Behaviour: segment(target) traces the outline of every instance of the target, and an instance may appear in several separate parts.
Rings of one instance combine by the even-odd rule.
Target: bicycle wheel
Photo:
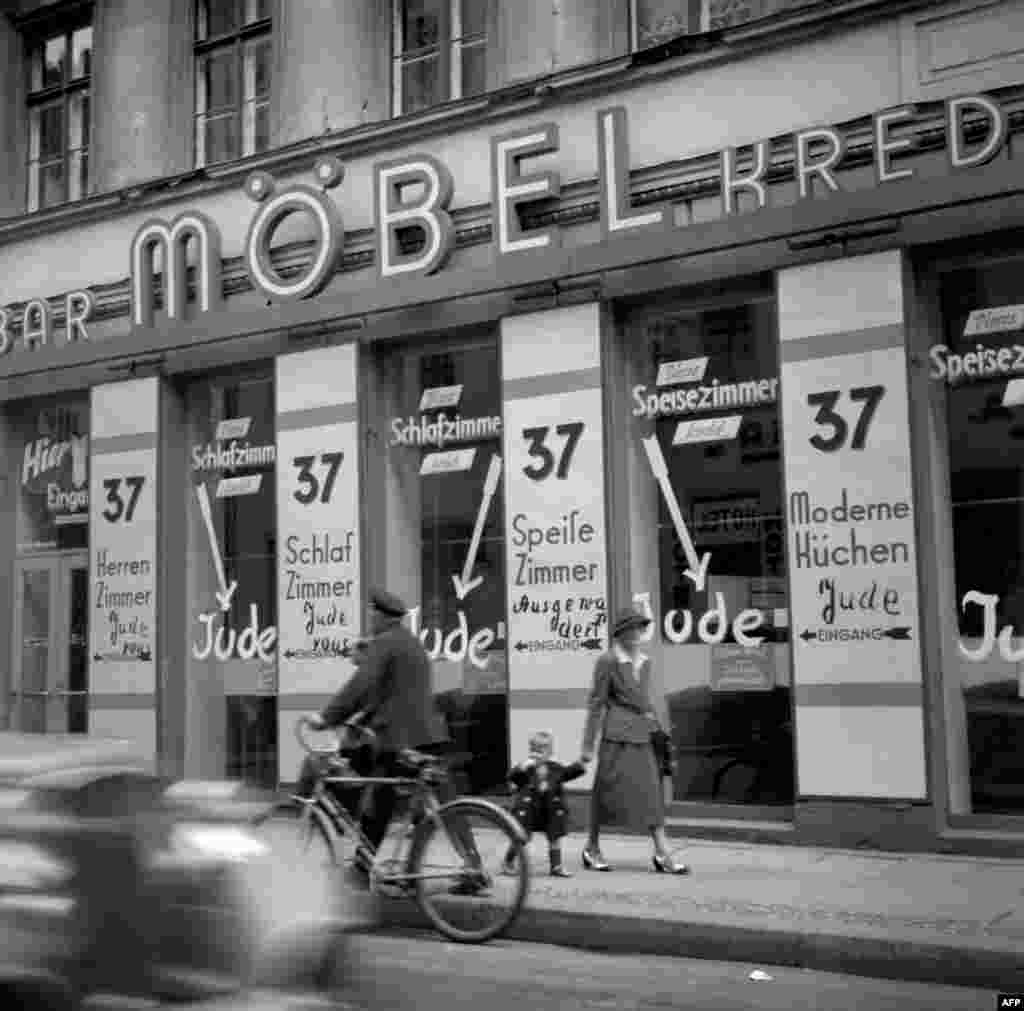
[[[467,943],[480,943],[493,939],[507,930],[519,915],[529,889],[530,871],[528,854],[521,829],[502,809],[488,802],[476,799],[463,799],[444,804],[437,815],[426,818],[417,828],[408,857],[408,872],[415,877],[416,897],[419,907],[437,930],[450,940]]]

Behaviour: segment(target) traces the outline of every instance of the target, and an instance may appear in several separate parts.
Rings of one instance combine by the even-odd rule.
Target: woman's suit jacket
[[[588,702],[588,712],[584,731],[583,752],[592,755],[599,729],[603,732],[603,740],[641,744],[650,742],[651,732],[658,724],[650,698],[649,690],[651,671],[650,659],[645,660],[639,669],[638,676],[633,672],[631,664],[620,662],[615,651],[611,649],[598,658],[595,667],[592,688]]]

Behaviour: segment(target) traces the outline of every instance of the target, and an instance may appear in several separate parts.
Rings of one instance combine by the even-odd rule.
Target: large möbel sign
[[[320,188],[294,183],[280,189],[267,172],[253,172],[245,182],[246,193],[256,205],[245,240],[243,259],[252,286],[274,303],[315,297],[330,281],[345,247],[343,213],[328,191],[343,185],[345,169],[335,157],[323,157],[316,161],[313,175]],[[373,201],[377,276],[382,280],[428,275],[444,267],[456,238],[450,210],[455,185],[449,168],[431,154],[419,153],[373,165]],[[166,318],[185,319],[189,260],[195,265],[195,311],[208,312],[222,304],[220,233],[211,217],[188,210],[168,221],[152,217],[137,230],[130,247],[132,327],[151,327],[155,319],[153,276],[157,250],[162,251]],[[561,178],[555,166],[528,172],[522,163],[558,154],[559,127],[551,121],[491,138],[491,218],[496,254],[502,258],[556,247],[561,240],[558,226],[524,229],[518,215],[522,206],[559,197]],[[669,203],[640,209],[632,207],[629,195],[629,147],[626,109],[617,106],[596,113],[601,239],[675,227]],[[954,97],[946,102],[946,148],[950,167],[955,171],[984,165],[1003,151],[1008,135],[1008,115],[996,100],[984,95]],[[795,131],[789,139],[799,199],[842,191],[837,172],[847,150],[847,140],[837,127],[821,126]],[[750,154],[740,169],[739,148],[727,148],[718,154],[723,216],[736,215],[741,193],[751,197],[759,210],[769,203],[768,173],[773,169],[772,141],[762,140],[749,146]],[[917,170],[911,165],[894,166],[894,157],[911,151],[916,143],[905,131],[914,124],[915,109],[909,105],[878,112],[872,118],[872,147],[877,184],[911,179]],[[314,223],[315,245],[312,259],[285,279],[272,264],[271,242],[283,220],[299,212]],[[45,300],[36,299],[25,309],[26,325],[18,342],[7,330],[15,321],[10,310],[0,310],[0,355],[15,348],[31,350],[48,342],[52,329]],[[68,307],[69,338],[88,338],[83,324],[93,307],[79,299]],[[399,235],[408,228],[418,228],[426,241],[412,252],[402,248]],[[968,119],[981,136],[966,140]]]

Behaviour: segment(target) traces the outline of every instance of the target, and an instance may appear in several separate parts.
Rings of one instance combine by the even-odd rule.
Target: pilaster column
[[[278,146],[381,119],[387,116],[388,87],[387,62],[391,4],[380,0],[281,0],[274,11],[274,41],[275,51],[271,124],[273,146]]]
[[[192,44],[192,5],[178,0],[102,0],[97,4],[94,24],[93,115],[93,159],[90,192],[109,192],[143,181],[186,171],[192,165],[194,63]]]
[[[495,63],[496,73],[490,83],[495,87],[626,54],[629,44],[629,11],[626,0],[518,0],[515,4],[499,3],[494,12],[496,27]]]

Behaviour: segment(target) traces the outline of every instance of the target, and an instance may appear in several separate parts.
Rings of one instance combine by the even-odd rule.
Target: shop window
[[[967,800],[973,813],[1024,813],[1024,498],[1024,316],[1020,281],[1024,256],[945,274],[940,285],[945,339],[931,350],[932,376],[945,384],[959,641],[953,672],[964,709],[950,722],[959,731],[952,745],[968,758],[963,768],[970,781],[953,784],[953,793]]]
[[[623,328],[632,428],[628,449],[632,593],[654,620],[648,642],[679,758],[673,789],[676,800],[761,805],[793,803],[793,752],[776,329],[773,298],[766,287],[743,297],[698,298],[626,315]],[[703,588],[696,560],[709,555]]]
[[[231,160],[261,152],[269,147],[269,114],[271,71],[271,0],[196,0],[196,40],[195,135],[197,167]]]
[[[394,22],[393,87],[395,116],[412,113],[449,100],[483,94],[486,88],[487,21],[489,4],[480,0],[394,0]]]
[[[90,24],[77,23],[32,38],[29,47],[28,128],[28,185],[27,210],[31,212],[82,199],[88,194],[91,117],[91,81],[93,30]]]
[[[433,352],[407,349],[389,353],[386,371],[391,378],[393,414],[389,419],[388,460],[394,476],[393,511],[389,511],[386,552],[405,561],[388,565],[389,572],[401,567],[403,583],[393,585],[415,609],[411,621],[433,660],[435,695],[456,750],[473,758],[468,768],[471,788],[480,792],[503,785],[507,769],[507,658],[505,637],[506,601],[503,504],[501,487],[501,398],[498,348],[495,341]]]
[[[12,405],[8,414],[15,445],[11,458],[17,470],[14,479],[16,493],[16,546],[19,556],[35,552],[85,548],[88,542],[89,496],[89,403],[87,395]]]
[[[276,537],[274,381],[269,371],[203,379],[189,385],[186,396],[189,424],[188,546],[191,686],[200,702],[188,730],[194,740],[187,746],[199,749],[225,748],[223,755],[207,754],[210,765],[266,786],[276,786],[276,609]]]

